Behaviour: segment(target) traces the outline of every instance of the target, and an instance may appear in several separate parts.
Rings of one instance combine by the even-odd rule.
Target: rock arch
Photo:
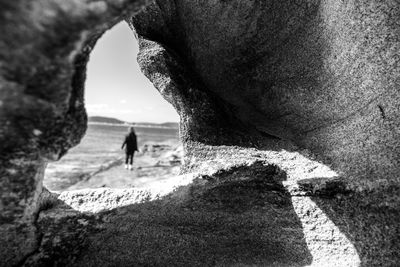
[[[353,192],[365,192],[367,200],[353,200],[370,212],[377,207],[376,201],[383,201],[392,212],[384,218],[387,222],[378,221],[377,235],[385,236],[385,223],[389,225],[396,220],[399,186],[400,124],[398,113],[400,106],[399,84],[400,64],[400,27],[397,22],[400,12],[400,5],[395,1],[373,2],[345,1],[232,1],[53,1],[39,0],[26,3],[22,1],[0,2],[0,27],[2,34],[0,41],[0,84],[1,88],[0,111],[0,177],[0,233],[1,255],[5,262],[15,264],[22,263],[37,247],[35,223],[39,208],[38,201],[42,189],[41,182],[45,160],[57,159],[80,140],[85,130],[86,118],[82,94],[86,62],[91,49],[104,31],[122,19],[126,19],[137,31],[141,48],[139,62],[145,75],[152,81],[160,92],[177,110],[181,117],[181,133],[188,157],[200,158],[201,144],[213,146],[224,145],[255,147],[274,137],[308,148],[340,173],[345,187]],[[398,260],[398,255],[388,253],[386,260]],[[377,197],[381,191],[384,196],[383,200]],[[369,257],[369,250],[362,255]],[[369,201],[367,192],[373,196]]]

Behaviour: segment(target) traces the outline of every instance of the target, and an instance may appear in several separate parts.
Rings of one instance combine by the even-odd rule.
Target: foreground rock
[[[123,18],[136,30],[140,43],[139,63],[144,73],[178,112],[181,118],[181,136],[185,152],[185,171],[201,173],[208,167],[223,169],[224,161],[239,161],[240,153],[247,156],[247,150],[231,151],[225,146],[237,146],[250,151],[270,151],[259,156],[269,163],[280,162],[279,154],[273,152],[299,150],[292,143],[308,149],[339,175],[335,181],[321,180],[319,176],[295,175],[296,180],[288,179],[291,194],[300,195],[300,200],[307,199],[309,209],[292,199],[293,207],[303,227],[306,244],[317,263],[320,241],[330,244],[332,240],[324,229],[330,229],[333,237],[340,230],[351,244],[340,242],[335,247],[325,246],[327,254],[343,260],[355,246],[362,265],[395,265],[399,260],[398,238],[399,228],[394,222],[398,219],[400,158],[399,80],[400,72],[400,27],[397,22],[400,15],[400,4],[395,1],[348,2],[324,1],[179,1],[53,1],[37,0],[28,2],[17,1],[0,1],[0,93],[0,258],[3,265],[28,264],[41,247],[44,228],[39,224],[43,174],[46,160],[57,160],[72,146],[78,143],[85,131],[86,117],[83,100],[86,63],[91,50],[102,33]],[[235,264],[225,259],[213,257],[211,264]],[[310,258],[287,257],[301,264],[309,264]],[[323,200],[339,192],[351,195],[338,199]],[[245,243],[239,251],[258,251]],[[64,255],[72,247],[60,246],[59,255]],[[280,217],[288,214],[282,201]],[[245,264],[246,255],[240,254],[238,261]],[[236,183],[229,191],[240,190],[241,185]],[[221,200],[223,209],[229,210],[229,203]],[[290,264],[271,258],[272,264]],[[248,208],[253,212],[258,207],[252,199],[248,201],[256,206]],[[289,173],[294,169],[286,165],[283,170]],[[285,251],[290,247],[275,245]],[[307,231],[313,232],[316,236],[308,236]],[[300,228],[294,227],[297,237]],[[284,218],[276,224],[285,224]],[[298,248],[303,252],[304,242]],[[235,250],[229,250],[233,258]]]
[[[29,258],[28,265],[54,264],[67,265],[73,262],[75,266],[103,266],[111,263],[123,266],[149,265],[154,266],[218,266],[245,265],[268,266],[370,266],[395,264],[391,259],[398,256],[398,247],[390,245],[396,243],[397,218],[400,214],[400,209],[392,204],[380,202],[384,196],[363,192],[357,193],[346,187],[340,179],[331,177],[328,169],[318,162],[308,160],[298,153],[276,153],[280,158],[280,165],[267,164],[269,152],[227,148],[218,150],[218,157],[224,157],[225,166],[211,166],[202,173],[173,177],[159,185],[140,190],[134,189],[95,189],[66,192],[51,200],[51,196],[46,196],[46,203],[52,203],[52,208],[41,212],[38,224],[44,234],[40,247],[34,257]],[[296,191],[292,186],[296,180],[306,175],[293,171],[288,175],[290,166],[300,168],[310,175],[326,175],[326,178],[298,180]],[[399,193],[399,188],[388,187],[380,192]],[[374,217],[374,231],[370,226],[371,221],[365,218]],[[229,164],[227,155],[234,155]],[[371,198],[375,200],[375,206],[369,203]],[[67,257],[61,251],[70,251]],[[385,251],[375,249],[381,246]]]

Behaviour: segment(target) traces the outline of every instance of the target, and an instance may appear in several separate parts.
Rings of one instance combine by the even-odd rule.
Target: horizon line
[[[172,123],[178,123],[178,124],[180,123],[179,119],[178,121],[164,121],[160,122],[144,121],[129,121],[122,119],[121,119],[114,117],[98,115],[88,115],[88,119],[95,117],[105,118],[108,119],[112,119],[120,121],[126,123],[150,123],[155,124]]]

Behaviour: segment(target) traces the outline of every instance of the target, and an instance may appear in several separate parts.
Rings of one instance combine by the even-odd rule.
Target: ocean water
[[[119,164],[121,160],[124,156],[124,152],[121,148],[124,138],[128,131],[128,126],[122,125],[113,125],[89,124],[86,134],[79,145],[69,150],[67,154],[60,160],[56,162],[49,162],[46,168],[44,182],[44,186],[51,190],[62,191],[80,181],[92,173],[97,171],[105,166],[112,164]],[[135,128],[139,149],[146,144],[167,144],[175,147],[179,145],[179,132],[177,128],[136,127]]]

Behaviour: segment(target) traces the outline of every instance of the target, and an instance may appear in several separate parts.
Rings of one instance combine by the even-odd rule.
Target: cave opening
[[[84,97],[86,110],[88,117],[87,131],[80,144],[73,148],[59,161],[48,163],[45,171],[44,186],[51,191],[66,191],[89,188],[126,188],[142,186],[150,181],[158,181],[179,174],[183,151],[179,138],[179,116],[171,104],[167,102],[142,73],[136,59],[139,49],[138,39],[135,33],[126,22],[120,22],[104,33],[90,53],[90,58],[87,65]],[[131,170],[125,163],[125,152],[122,145],[130,127],[134,127],[137,138],[138,150],[135,154]]]

